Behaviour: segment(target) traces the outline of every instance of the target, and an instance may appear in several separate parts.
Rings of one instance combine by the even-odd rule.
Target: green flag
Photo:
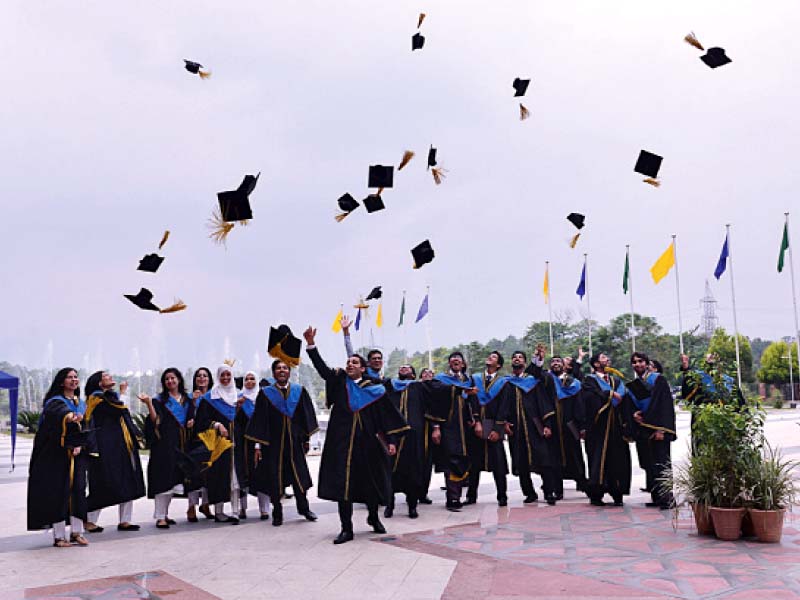
[[[623,278],[623,288],[624,294],[627,294],[629,289],[629,258],[628,251],[626,251],[626,255],[625,262]]]
[[[783,234],[780,250],[777,268],[779,273],[782,272],[784,265],[785,253],[789,246],[788,224],[785,224]]]
[[[401,305],[401,308],[399,320],[398,327],[402,326],[404,321],[405,307],[405,294],[404,294]]]

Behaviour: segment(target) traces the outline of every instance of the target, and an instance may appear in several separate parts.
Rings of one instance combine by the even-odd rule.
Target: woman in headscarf
[[[236,433],[235,428],[236,411],[238,402],[238,391],[235,386],[231,367],[222,364],[217,370],[217,384],[207,393],[197,400],[194,432],[195,448],[204,446],[210,454],[205,462],[205,475],[208,503],[214,505],[214,517],[216,522],[223,523],[238,524],[238,517],[224,514],[224,503],[231,502],[234,514],[238,513],[238,500],[240,493],[240,487],[236,472],[232,448]]]
[[[210,510],[208,501],[207,490],[204,485],[196,489],[187,491],[187,495],[189,502],[189,506],[187,512],[187,521],[194,523],[198,522],[196,507],[200,504],[199,511],[208,519],[215,518]],[[193,373],[192,390],[192,403],[196,411],[200,398],[207,394],[210,389],[214,386],[213,376],[207,367],[200,367]],[[192,436],[191,430],[188,435]]]
[[[253,371],[248,371],[243,378],[243,388],[239,394],[234,422],[234,464],[239,487],[238,501],[239,507],[238,515],[240,519],[246,519],[247,499],[250,479],[253,467],[254,443],[245,439],[245,432],[255,407],[255,400],[259,392],[257,374]]]
[[[27,529],[32,530],[53,529],[55,547],[68,547],[74,544],[85,546],[89,544],[83,535],[84,530],[83,523],[87,515],[85,464],[81,466],[78,458],[86,448],[86,437],[81,427],[85,406],[79,399],[79,382],[77,370],[65,367],[58,372],[45,396],[43,409],[34,442],[29,468],[27,499]],[[66,537],[66,521],[70,521],[71,531],[69,542]]]

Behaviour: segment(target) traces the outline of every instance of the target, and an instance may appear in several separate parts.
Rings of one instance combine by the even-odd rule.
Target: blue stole
[[[473,386],[478,388],[478,392],[477,397],[481,406],[484,406],[496,398],[500,392],[508,378],[508,376],[501,376],[496,374],[492,382],[488,391],[485,389],[483,372],[479,374],[473,374],[471,377],[473,384]]]
[[[716,386],[710,374],[704,371],[696,370],[695,372],[699,374],[703,387],[713,394],[717,392]],[[722,377],[723,383],[727,390],[731,393],[733,386],[733,378],[723,373]]]
[[[242,405],[241,403],[241,408],[249,420],[251,418],[254,411],[255,405],[253,401],[247,398],[245,398],[243,394],[239,394],[239,399],[244,398]]]
[[[629,395],[637,409],[643,413],[648,411],[652,398],[649,396],[643,399],[637,399],[633,393],[629,393]],[[651,393],[659,373],[648,373],[645,377],[641,378],[642,381]]]
[[[612,391],[611,385],[607,383],[600,377],[597,374],[593,373],[589,376],[594,378],[598,383],[600,387],[603,391],[610,392]],[[622,397],[628,392],[624,385],[622,381],[619,381],[617,387],[614,391],[618,393]],[[616,399],[617,398],[612,397],[612,406],[617,407],[621,401]]]
[[[464,389],[468,389],[472,387],[470,378],[467,378],[464,382],[451,375],[444,373],[440,373],[436,375],[435,374],[434,379],[447,385],[459,387]]]
[[[376,379],[381,379],[380,373],[370,367],[366,367],[366,375],[371,378]]]
[[[369,385],[363,388],[358,386],[350,377],[346,377],[346,388],[348,395],[348,402],[352,412],[358,412],[370,404],[376,401],[380,398],[385,395],[385,388],[381,385]]]
[[[302,386],[289,384],[287,398],[284,398],[280,389],[274,385],[275,384],[262,388],[262,391],[273,406],[280,412],[291,419],[293,416],[299,402],[302,391]]]
[[[236,405],[232,406],[220,398],[210,398],[210,391],[198,399],[197,409],[198,409],[202,401],[207,401],[215,409],[229,421],[233,421],[235,419]]]
[[[170,395],[167,392],[166,396],[166,400],[161,396],[159,396],[164,407],[169,411],[179,424],[181,427],[185,427],[186,421],[186,405],[182,404]]]
[[[551,374],[555,387],[558,398],[562,399],[573,396],[579,392],[580,392],[582,386],[580,381],[574,378],[571,384],[567,386],[563,384],[560,378],[552,374]]]
[[[391,383],[394,390],[400,392],[405,391],[410,384],[415,383],[414,379],[409,380],[391,379]]]
[[[61,395],[57,395],[50,398],[44,403],[42,412],[39,419],[39,428],[42,424],[44,419],[44,411],[51,401],[56,400],[62,401],[70,411],[84,416],[87,407],[85,401],[79,398],[77,405],[72,401]]]
[[[539,381],[534,375],[524,374],[520,377],[513,375],[507,377],[507,382],[517,387],[525,393],[529,393],[536,386]]]

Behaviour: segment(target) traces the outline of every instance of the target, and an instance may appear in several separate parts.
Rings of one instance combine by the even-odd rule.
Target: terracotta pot
[[[760,542],[777,543],[781,541],[785,509],[771,510],[760,510],[752,508],[748,510],[752,521],[755,534]]]
[[[749,510],[744,514],[742,521],[741,529],[741,533],[742,537],[755,537],[756,533],[753,524]]]
[[[745,508],[730,508],[710,507],[709,510],[715,533],[718,539],[728,541],[734,541],[740,538],[741,532],[742,520],[746,510]]]
[[[699,536],[700,535],[714,535],[714,527],[707,509],[705,505],[699,504],[691,503],[691,507],[694,514],[695,521]]]

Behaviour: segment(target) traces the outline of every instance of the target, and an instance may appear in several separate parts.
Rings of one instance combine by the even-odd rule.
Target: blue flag
[[[582,300],[586,293],[586,265],[584,264],[579,284],[577,288],[576,292]]]
[[[428,295],[427,292],[420,307],[415,322],[418,322],[428,314]]]
[[[359,308],[357,314],[357,316],[355,322],[355,330],[358,331],[360,327],[361,313],[361,308]]]
[[[727,266],[727,260],[729,255],[728,244],[728,238],[726,233],[726,236],[721,252],[714,274],[715,277],[718,281],[722,275],[725,271]]]

